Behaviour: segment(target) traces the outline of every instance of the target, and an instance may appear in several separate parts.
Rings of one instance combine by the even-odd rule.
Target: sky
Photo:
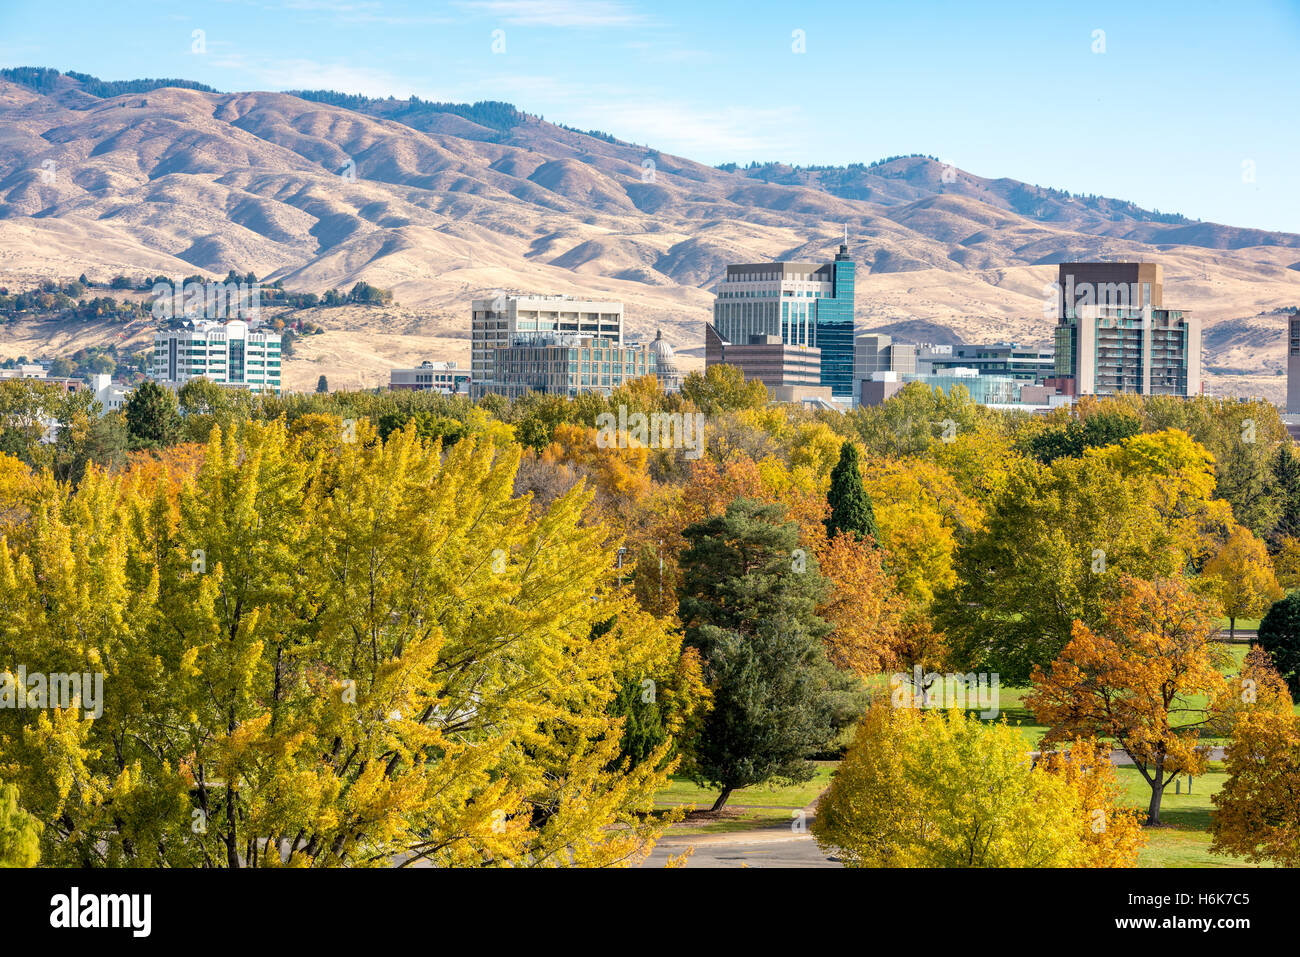
[[[48,66],[113,79],[166,76],[197,80],[223,91],[313,89],[458,102],[502,99],[529,113],[712,164],[758,161],[838,165],[912,153],[931,155],[975,174],[1130,200],[1144,207],[1220,223],[1300,233],[1300,0],[946,3],[938,0],[762,2],[644,0],[145,0],[129,3],[74,0],[0,0],[0,66]]]

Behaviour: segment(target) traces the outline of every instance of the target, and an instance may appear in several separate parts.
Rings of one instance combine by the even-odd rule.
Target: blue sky
[[[571,126],[596,129],[712,164],[756,159],[836,165],[912,152],[930,154],[974,173],[1111,196],[1212,221],[1300,232],[1300,0],[1069,2],[741,2],[610,0],[210,0],[113,2],[6,0],[0,7],[0,64],[50,66],[114,79],[179,75],[224,90],[312,88],[457,101],[499,99]],[[203,30],[204,51],[194,53],[194,30]]]

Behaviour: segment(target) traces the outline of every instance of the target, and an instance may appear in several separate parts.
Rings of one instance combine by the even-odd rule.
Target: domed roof
[[[656,374],[661,384],[666,391],[674,391],[680,387],[680,374],[674,351],[671,345],[663,338],[661,330],[657,330],[656,336],[649,347],[652,352],[656,357]]]

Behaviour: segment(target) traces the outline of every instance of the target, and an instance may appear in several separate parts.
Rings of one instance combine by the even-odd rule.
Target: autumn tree
[[[884,566],[882,554],[867,540],[844,534],[837,534],[826,542],[818,553],[818,564],[830,587],[817,613],[832,626],[824,641],[828,657],[838,667],[865,676],[876,674],[897,661],[907,605]]]
[[[1066,764],[1031,763],[1021,733],[1005,723],[984,723],[958,709],[947,711],[889,707],[883,702],[872,705],[859,725],[854,742],[819,805],[812,833],[826,851],[837,851],[850,867],[1051,867],[1132,865],[1136,851],[1135,829],[1115,805],[1119,793],[1112,779],[1091,778]],[[1097,821],[1116,823],[1112,832],[1096,831]]]
[[[1212,587],[1230,623],[1230,639],[1235,637],[1235,621],[1240,617],[1254,617],[1262,615],[1282,595],[1264,544],[1247,529],[1239,525],[1203,569],[1203,577]]]
[[[1035,666],[1047,666],[1071,639],[1075,620],[1092,627],[1100,621],[1122,575],[1147,578],[1177,573],[1185,562],[1178,538],[1158,510],[1151,480],[1139,474],[1126,475],[1100,458],[1060,457],[1047,468],[1030,463],[1016,470],[992,502],[986,522],[962,541],[955,557],[954,585],[937,605],[938,624],[949,636],[958,664],[968,668],[1000,672],[1003,681],[1025,682]]]
[[[1253,863],[1271,862],[1288,868],[1300,865],[1300,719],[1293,711],[1291,698],[1275,674],[1271,674],[1265,659],[1247,660],[1247,672],[1256,674],[1269,705],[1240,710],[1235,717],[1225,757],[1226,783],[1211,799],[1217,809],[1211,818],[1212,852],[1241,856]],[[1264,656],[1257,648],[1251,655]]]
[[[20,805],[18,788],[11,784],[0,783],[0,868],[28,868],[36,866],[40,857],[40,835],[42,828],[41,823]]]
[[[760,379],[747,380],[739,367],[721,363],[709,366],[702,372],[691,372],[683,380],[680,391],[681,396],[704,414],[712,416],[731,410],[758,407],[767,403],[769,399],[767,388]]]
[[[679,594],[679,612],[688,645],[701,651],[713,702],[694,749],[699,782],[721,789],[712,810],[721,810],[734,790],[773,779],[809,781],[813,770],[806,758],[832,742],[850,685],[828,661],[821,640],[830,627],[814,613],[826,587],[813,555],[800,548],[795,524],[785,520],[783,508],[741,498],[729,503],[725,513],[687,527],[682,533],[689,545],[681,556],[682,579]]]
[[[669,757],[693,709],[683,703],[660,713],[660,734],[634,758],[622,751],[628,716],[615,713],[619,690],[646,680],[689,696],[689,681],[675,684],[681,640],[618,587],[607,529],[583,519],[591,495],[575,488],[543,509],[512,493],[519,448],[470,435],[445,453],[407,428],[382,442],[363,418],[353,432],[249,423],[228,434],[215,428],[200,460],[175,491],[169,473],[158,468],[123,477],[92,470],[76,490],[48,480],[35,492],[27,540],[0,543],[0,660],[25,662],[31,671],[102,674],[102,714],[86,716],[86,708],[0,709],[0,776],[20,788],[23,804],[42,824],[41,860],[51,865],[248,867],[510,864],[618,864],[643,854],[662,825],[647,814],[673,763]]]
[[[1196,594],[1185,581],[1177,577],[1148,581],[1125,576],[1117,595],[1094,626],[1076,621],[1070,640],[1047,669],[1035,666],[1032,676],[1033,690],[1024,703],[1049,730],[1043,740],[1044,748],[1082,736],[1112,743],[1130,757],[1151,790],[1146,823],[1158,825],[1164,788],[1179,774],[1203,774],[1207,759],[1201,740],[1220,731],[1239,700],[1224,673],[1228,663],[1226,648],[1217,642],[1219,610],[1213,601]]]

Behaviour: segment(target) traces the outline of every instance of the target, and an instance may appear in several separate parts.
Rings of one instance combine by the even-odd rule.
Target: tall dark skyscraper
[[[846,242],[840,246],[833,262],[828,265],[831,278],[831,296],[817,299],[816,316],[816,343],[821,352],[821,385],[830,387],[834,397],[851,397],[853,389],[855,328],[854,323],[855,291],[855,265],[849,254]]]
[[[849,399],[853,388],[854,342],[855,265],[848,253],[847,244],[842,244],[832,263],[783,262],[729,265],[717,292],[714,308],[714,326],[721,339],[734,344],[750,343],[752,336],[774,336],[786,344],[820,349],[820,384],[831,388],[833,397]]]

